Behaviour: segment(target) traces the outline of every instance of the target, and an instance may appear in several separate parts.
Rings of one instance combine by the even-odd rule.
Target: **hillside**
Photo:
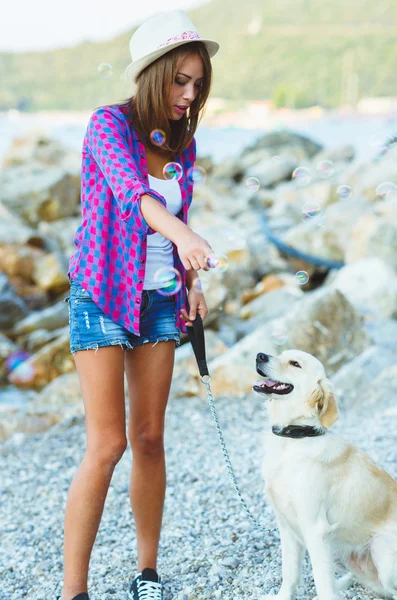
[[[397,3],[393,0],[348,0],[282,0],[266,3],[261,0],[253,0],[243,3],[232,0],[215,0],[189,13],[201,36],[218,40],[222,48],[213,61],[214,77],[212,96],[225,98],[240,103],[246,100],[273,98],[277,104],[297,107],[314,105],[335,106],[345,101],[353,102],[363,96],[382,96],[397,95],[394,72],[397,61]],[[86,42],[72,48],[22,54],[0,53],[0,74],[2,82],[0,93],[0,111],[18,107],[23,110],[55,109],[88,110],[105,103],[120,100],[129,96],[129,86],[119,79],[130,60],[128,45],[133,29],[110,41],[102,43]],[[98,74],[98,65],[102,62],[111,63],[113,71],[112,77],[103,80]]]

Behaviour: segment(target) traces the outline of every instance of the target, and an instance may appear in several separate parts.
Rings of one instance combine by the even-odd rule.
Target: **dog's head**
[[[256,356],[256,367],[257,373],[266,379],[254,382],[253,390],[266,396],[270,401],[268,410],[271,421],[280,425],[286,425],[302,417],[317,418],[322,427],[329,428],[337,420],[339,415],[336,401],[330,381],[326,377],[323,366],[320,361],[313,356],[305,352],[297,350],[287,350],[277,357],[261,353]]]

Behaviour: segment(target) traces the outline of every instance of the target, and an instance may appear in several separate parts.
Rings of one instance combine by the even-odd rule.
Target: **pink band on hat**
[[[156,50],[162,47],[178,41],[184,40],[197,39],[201,39],[199,35],[196,31],[186,31],[176,36],[172,37],[168,39],[157,47]]]

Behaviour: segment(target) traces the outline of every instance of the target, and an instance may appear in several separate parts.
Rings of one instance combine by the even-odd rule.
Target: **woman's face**
[[[182,118],[188,108],[192,103],[196,97],[200,89],[203,79],[204,72],[202,58],[197,54],[186,57],[180,66],[171,89],[170,102],[171,120],[178,120]]]

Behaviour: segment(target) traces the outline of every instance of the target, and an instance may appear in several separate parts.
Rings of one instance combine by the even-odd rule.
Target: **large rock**
[[[78,374],[75,370],[74,372],[66,373],[55,378],[40,391],[32,403],[34,407],[42,409],[46,408],[59,411],[62,415],[66,412],[65,409],[71,407],[76,407],[79,413],[83,412],[83,402],[79,378]]]
[[[0,247],[5,247],[12,244],[22,245],[28,243],[31,238],[35,236],[35,230],[25,225],[22,220],[1,202],[0,203]]]
[[[322,148],[320,144],[303,135],[287,130],[279,130],[274,132],[265,134],[256,140],[254,144],[245,148],[241,154],[241,158],[254,151],[263,150],[267,150],[273,156],[281,156],[286,148],[288,152],[293,155],[299,160],[307,158],[311,158],[317,154]]]
[[[364,414],[368,414],[368,411],[375,412],[381,411],[392,415],[397,416],[397,407],[396,403],[397,391],[397,362],[386,367],[375,377],[369,382],[364,395],[356,403],[357,409]]]
[[[233,220],[222,214],[213,213],[208,211],[203,211],[198,215],[194,215],[189,221],[189,225],[194,231],[207,240],[215,253],[228,255],[228,270],[236,267],[246,269],[249,267],[251,260],[251,255],[248,248],[245,232],[234,223]]]
[[[74,359],[70,352],[69,337],[69,328],[68,326],[63,329],[63,334],[55,340],[44,346],[37,352],[13,370],[9,376],[9,381],[15,386],[20,388],[40,390],[51,381],[56,378],[61,374],[73,372],[75,369]],[[27,371],[31,375],[27,378],[25,374]]]
[[[45,131],[35,129],[13,139],[9,148],[3,157],[2,164],[3,169],[15,166],[27,164],[34,162],[38,163],[44,166],[60,166],[69,172],[76,174],[79,173],[81,166],[81,153],[67,149],[57,140],[48,136]]]
[[[287,285],[286,280],[281,276],[272,274],[264,276],[255,286],[255,287],[242,292],[240,296],[243,305],[248,303],[262,295],[283,287]]]
[[[346,262],[350,263],[358,261],[366,257],[375,256],[381,259],[391,267],[397,270],[397,199],[392,198],[378,203],[371,209],[365,212],[352,227],[348,243],[346,249]]]
[[[322,362],[329,373],[334,373],[348,360],[352,359],[370,345],[370,340],[363,324],[363,319],[346,297],[338,289],[319,288],[317,291],[307,293],[302,301],[294,305],[287,315],[282,325],[288,335],[288,347],[297,348],[314,355]]]
[[[40,260],[36,262],[35,269],[32,275],[33,279],[41,289],[55,293],[59,293],[68,289],[69,287],[69,280],[67,275],[68,267],[68,262],[66,257],[60,252],[52,252],[43,256]]]
[[[285,287],[273,290],[265,294],[259,296],[246,304],[240,309],[239,314],[240,318],[244,320],[251,320],[258,323],[264,322],[286,314],[297,301],[301,300],[304,294],[302,290],[291,287]]]
[[[37,231],[48,239],[54,241],[52,246],[54,250],[61,251],[68,260],[76,250],[76,247],[73,242],[74,236],[81,222],[81,216],[76,217],[66,217],[50,223],[46,221],[42,221],[38,224]]]
[[[8,371],[6,363],[6,360],[9,356],[18,351],[18,346],[11,340],[2,334],[0,332],[0,384],[3,385],[7,383],[7,379],[6,378]]]
[[[56,329],[49,331],[45,329],[38,329],[27,334],[18,337],[18,342],[21,342],[26,350],[31,353],[35,353],[36,352],[45,345],[55,340],[64,333],[64,326]]]
[[[24,317],[28,314],[28,308],[23,299],[16,295],[13,287],[5,274],[0,272],[0,330],[4,330],[6,331],[12,328],[18,320]]]
[[[348,410],[362,408],[368,401],[368,387],[382,372],[386,368],[397,363],[395,351],[378,346],[371,346],[352,360],[340,368],[336,374],[332,377],[332,381],[340,408]]]
[[[9,244],[6,246],[0,246],[0,271],[7,274],[11,279],[16,277],[20,278],[29,283],[33,283],[32,272],[34,271],[36,262],[45,255],[44,251],[38,248],[28,245],[23,245]]]
[[[351,198],[348,203],[341,201],[328,207],[324,214],[324,218],[313,218],[306,221],[302,221],[299,225],[288,230],[282,237],[282,241],[296,249],[316,257],[334,261],[343,262],[351,234],[354,223],[360,218],[366,208],[366,204],[365,199],[355,198]]]
[[[314,156],[321,150],[322,146],[302,135],[285,130],[266,134],[258,139],[254,144],[245,148],[237,158],[227,159],[214,168],[212,176],[216,179],[231,179],[238,183],[250,176],[258,177],[263,185],[271,185],[289,177],[296,166],[301,162]],[[277,175],[272,178],[272,168]]]
[[[29,225],[35,226],[40,220],[53,221],[64,217],[78,214],[80,199],[80,177],[65,172],[61,167],[49,166],[44,167],[38,163],[31,163],[8,168],[0,172],[0,201],[23,217]]]
[[[377,201],[383,198],[377,194],[377,189],[378,185],[384,182],[393,182],[397,184],[397,147],[395,147],[384,160],[369,162],[360,161],[352,164],[352,169],[347,172],[347,176],[354,187],[355,192],[365,196],[372,201]]]
[[[268,188],[272,188],[282,181],[290,179],[294,170],[298,165],[298,163],[294,157],[286,157],[286,156],[276,163],[270,158],[265,159],[246,170],[244,177],[246,181],[249,178],[257,178],[261,187]]]
[[[208,211],[214,219],[215,216],[225,216],[231,218],[237,217],[246,209],[247,203],[247,198],[245,194],[238,193],[235,189],[229,187],[216,180],[211,179],[211,182],[206,184],[202,183],[195,185],[194,199],[189,212],[189,220],[197,215],[205,220],[205,214]]]
[[[23,407],[9,407],[0,403],[0,442],[7,439],[16,432],[27,433],[39,433],[47,430],[62,419],[63,415],[55,411],[50,412],[46,409],[35,409],[29,406]]]
[[[264,324],[242,339],[220,357],[210,363],[209,368],[213,381],[212,385],[214,392],[220,395],[235,394],[244,394],[249,392],[255,379],[255,358],[258,352],[278,355],[285,349],[299,349],[314,355],[321,361],[329,374],[334,373],[344,364],[359,354],[370,345],[370,339],[363,326],[363,320],[344,296],[337,290],[320,289],[307,295],[294,305],[285,317],[278,318]]]
[[[25,318],[18,322],[14,327],[13,334],[16,335],[26,334],[39,329],[43,329],[50,331],[66,326],[68,323],[68,308],[62,300],[61,301],[40,311],[35,311],[31,313]]]
[[[335,164],[349,162],[353,160],[355,156],[356,152],[355,147],[349,144],[342,144],[329,147],[327,147],[320,151],[315,157],[316,163],[326,160],[330,161]]]
[[[358,262],[346,266],[337,273],[330,284],[330,289],[337,289],[361,312],[370,311],[378,316],[385,317],[397,316],[397,278],[396,273],[393,269],[380,259],[376,257],[369,257]]]

